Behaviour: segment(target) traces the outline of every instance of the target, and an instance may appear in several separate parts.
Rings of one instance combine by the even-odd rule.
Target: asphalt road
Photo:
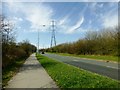
[[[103,75],[109,77],[113,79],[117,79],[116,80],[120,79],[118,76],[118,71],[120,68],[118,68],[118,63],[108,62],[102,61],[101,59],[101,61],[89,59],[84,59],[76,57],[68,56],[63,56],[56,54],[50,54],[47,53],[43,54],[43,55],[58,61],[73,65],[89,71],[97,73],[101,75]]]

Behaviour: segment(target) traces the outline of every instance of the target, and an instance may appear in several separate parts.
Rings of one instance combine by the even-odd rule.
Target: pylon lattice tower
[[[55,31],[55,21],[53,19],[52,24],[52,29],[51,42],[51,49],[53,46],[53,42],[55,47],[56,46],[56,42]]]

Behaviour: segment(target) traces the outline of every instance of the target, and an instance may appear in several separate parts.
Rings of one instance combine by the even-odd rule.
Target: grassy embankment
[[[2,70],[2,87],[5,87],[10,79],[18,72],[20,67],[22,66],[25,61],[26,58],[23,59],[23,58],[19,59],[18,59],[14,61],[15,62],[11,64]]]
[[[118,83],[120,86],[120,82],[117,81],[107,77],[96,74],[82,69],[78,68],[74,66],[70,65],[57,61],[54,60],[44,56],[40,55],[37,54],[37,56],[36,54],[37,58],[41,64],[46,70],[48,73],[60,88],[118,88]]]
[[[82,58],[89,59],[102,60],[116,62],[118,62],[119,58],[118,60],[119,57],[115,56],[113,56],[107,55],[109,56],[105,55],[78,55],[74,54],[62,53],[51,53],[52,54],[56,54],[66,56],[72,56]],[[49,53],[51,52],[47,52]]]

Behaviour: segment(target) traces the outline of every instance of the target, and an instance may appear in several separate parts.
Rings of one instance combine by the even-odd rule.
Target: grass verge
[[[2,87],[5,87],[10,79],[18,72],[20,67],[22,66],[25,61],[26,57],[25,59],[21,58],[23,59],[19,59],[15,60],[15,62],[8,66],[4,69],[2,71]]]
[[[82,69],[75,67],[71,65],[66,64],[58,61],[56,61],[47,57],[40,55],[37,54],[36,56],[39,61],[41,64],[46,70],[51,77],[57,84],[60,88],[118,88],[118,85],[120,88],[120,82],[117,81],[107,77],[96,74]]]
[[[117,58],[120,58],[116,56],[112,56],[102,55],[78,55],[74,54],[62,53],[53,53],[56,54],[66,56],[72,56],[82,58],[92,59],[99,60],[111,61],[116,62],[120,62],[118,61],[119,59]]]

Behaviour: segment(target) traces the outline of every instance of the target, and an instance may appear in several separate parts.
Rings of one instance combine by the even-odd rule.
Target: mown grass
[[[4,88],[7,84],[10,79],[19,71],[19,69],[23,64],[24,63],[26,58],[25,59],[21,58],[22,59],[18,59],[14,61],[15,62],[11,64],[2,70],[2,87]]]
[[[92,59],[99,60],[104,60],[109,61],[118,62],[119,58],[118,60],[119,57],[115,56],[111,56],[103,55],[78,55],[74,54],[62,53],[53,53],[56,54],[66,56],[72,56],[82,58]]]
[[[96,74],[82,69],[75,67],[71,65],[66,64],[58,61],[56,61],[47,57],[40,55],[37,54],[36,56],[39,61],[41,64],[46,70],[51,77],[57,84],[60,88],[118,88],[118,85],[120,88],[120,82],[117,81],[107,77]]]

